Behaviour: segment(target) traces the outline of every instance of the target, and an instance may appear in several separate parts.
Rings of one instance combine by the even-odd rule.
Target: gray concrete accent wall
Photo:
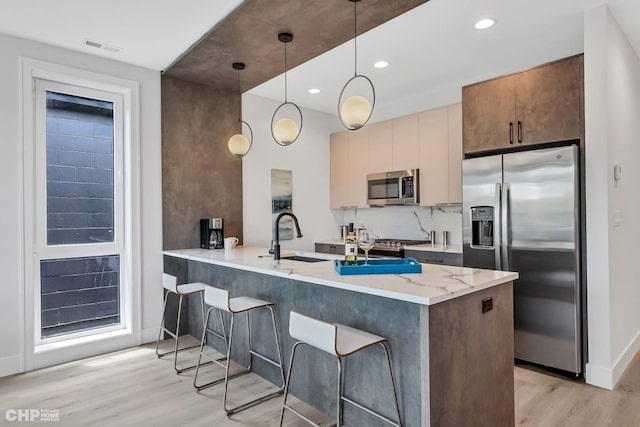
[[[242,243],[242,161],[231,156],[227,150],[226,133],[230,125],[238,119],[239,100],[235,91],[227,91],[170,77],[162,76],[162,171],[163,213],[146,213],[145,215],[163,214],[163,246],[164,250],[199,247],[199,218],[224,217],[225,236],[237,236]]]

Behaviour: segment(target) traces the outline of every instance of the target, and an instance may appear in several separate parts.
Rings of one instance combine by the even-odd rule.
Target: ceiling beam
[[[162,73],[168,76],[224,89],[235,89],[237,82],[236,72],[232,67],[232,62],[244,62],[246,67],[241,76],[241,91],[246,91],[281,74],[284,70],[284,48],[277,35],[282,32],[293,33],[294,39],[287,47],[287,67],[291,69],[353,38],[354,30],[353,2],[346,0],[247,0],[223,21],[214,28]],[[424,0],[362,0],[357,3],[358,9],[357,24],[359,35],[428,1]]]

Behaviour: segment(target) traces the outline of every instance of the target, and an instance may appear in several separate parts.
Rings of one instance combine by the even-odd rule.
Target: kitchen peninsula
[[[330,254],[304,254],[328,261],[311,263],[283,259],[277,267],[265,248],[239,247],[228,252],[196,249],[164,251],[164,272],[178,276],[180,283],[199,281],[230,290],[232,295],[243,295],[274,301],[283,354],[287,365],[294,340],[288,334],[289,311],[295,310],[323,320],[353,326],[388,338],[399,397],[403,426],[477,425],[505,426],[514,424],[512,282],[519,276],[515,273],[439,265],[422,264],[422,273],[414,274],[340,276],[335,272]],[[348,359],[346,392],[374,405],[382,412],[393,413],[386,375],[379,357],[371,357],[373,348]],[[328,414],[333,414],[336,372],[335,362],[319,352],[301,353],[308,372],[306,379],[315,386],[309,388],[303,379],[291,385],[292,394]],[[370,425],[371,421],[366,414],[346,405],[344,417],[348,425]],[[267,323],[258,318],[253,323],[252,343],[261,350],[262,338],[268,343]],[[190,333],[199,337],[203,327],[195,320],[199,318],[199,301],[192,299],[189,305]],[[275,383],[277,373],[259,364],[253,367],[258,374]],[[244,353],[231,356],[244,362]],[[218,351],[221,343],[211,343]]]

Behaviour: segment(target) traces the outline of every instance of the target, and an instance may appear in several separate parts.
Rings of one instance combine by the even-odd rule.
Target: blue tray
[[[345,260],[334,260],[334,267],[338,274],[343,275],[383,274],[414,273],[422,273],[422,265],[414,258],[409,257],[407,258],[381,259],[369,259],[367,266],[364,260],[358,260],[356,265],[345,265]]]

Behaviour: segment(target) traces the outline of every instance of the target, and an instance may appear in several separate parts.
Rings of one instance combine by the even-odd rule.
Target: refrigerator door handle
[[[500,222],[501,224],[501,236],[500,243],[502,255],[502,263],[505,271],[510,271],[510,264],[509,255],[510,243],[509,239],[510,235],[510,187],[510,183],[503,183],[502,187],[503,191],[500,210],[501,218]]]
[[[502,195],[502,183],[495,183],[495,200],[494,205],[496,211],[494,215],[494,234],[493,238],[495,259],[495,265],[497,270],[502,270],[501,253],[502,249],[501,242],[501,223]]]

